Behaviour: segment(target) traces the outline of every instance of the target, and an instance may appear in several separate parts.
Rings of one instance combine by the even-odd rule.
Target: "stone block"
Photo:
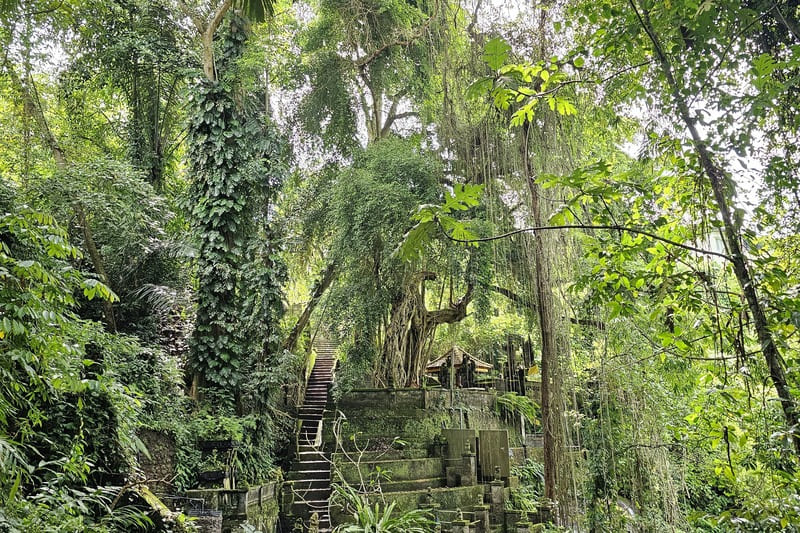
[[[491,507],[491,512],[494,518],[492,522],[502,522],[502,518],[505,507],[505,487],[503,481],[492,481],[490,484],[490,497],[489,504]]]
[[[450,459],[456,459],[461,458],[464,452],[466,445],[469,445],[471,450],[474,451],[477,449],[477,440],[478,434],[475,429],[444,428],[441,433],[446,442],[445,458]]]
[[[474,506],[473,511],[475,518],[475,533],[489,533],[491,529],[490,514],[490,505],[486,504],[481,504]]]
[[[209,511],[194,517],[192,513],[188,515],[193,518],[192,524],[194,525],[198,533],[222,533],[223,527],[223,517],[221,512],[215,511]]]
[[[476,455],[473,453],[465,453],[462,457],[461,477],[460,484],[463,486],[469,486],[477,484],[477,464]]]
[[[173,436],[165,432],[145,429],[138,431],[137,435],[148,451],[149,457],[143,453],[139,454],[137,458],[139,467],[146,479],[159,480],[169,480],[175,478],[177,459],[176,444]],[[151,491],[158,494],[172,493],[174,487],[169,481],[156,481],[149,484]]]
[[[494,479],[496,469],[499,468],[499,476],[504,479],[508,478],[510,474],[509,447],[508,430],[479,430],[478,464],[482,480],[489,480]]]

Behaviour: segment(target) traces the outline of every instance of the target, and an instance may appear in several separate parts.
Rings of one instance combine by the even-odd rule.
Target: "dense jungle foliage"
[[[505,397],[505,407],[524,411],[543,436],[545,461],[520,468],[519,506],[556,502],[555,527],[583,531],[799,531],[800,520],[800,5],[790,0],[548,0],[537,2],[418,0],[0,0],[0,531],[145,531],[162,529],[135,489],[158,480],[177,494],[191,487],[204,462],[197,441],[235,439],[237,476],[243,485],[280,478],[294,425],[290,417],[312,363],[311,338],[320,333],[339,345],[336,395],[361,387],[423,387],[425,364],[456,344],[482,360],[503,364],[516,354],[543,388],[540,406]],[[177,476],[167,481],[142,478],[146,431],[167,433],[177,446]]]

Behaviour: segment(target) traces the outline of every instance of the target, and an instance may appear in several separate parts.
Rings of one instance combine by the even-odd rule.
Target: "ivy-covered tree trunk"
[[[254,359],[262,359],[266,342],[273,342],[280,305],[279,261],[271,250],[268,214],[270,200],[281,183],[280,144],[274,131],[267,131],[256,109],[256,99],[235,84],[235,63],[242,54],[247,38],[245,20],[233,16],[223,26],[223,35],[216,63],[216,79],[203,78],[194,86],[189,128],[188,155],[190,163],[193,228],[198,239],[197,275],[198,279],[196,323],[192,347],[192,364],[195,388],[214,389],[221,400],[236,404],[244,378],[253,367]]]

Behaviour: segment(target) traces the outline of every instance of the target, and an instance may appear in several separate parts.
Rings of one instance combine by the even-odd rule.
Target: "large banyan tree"
[[[349,376],[363,384],[365,377],[375,386],[418,386],[437,325],[459,321],[466,317],[468,305],[473,297],[475,250],[438,241],[428,244],[440,251],[408,263],[395,253],[411,225],[410,216],[421,204],[440,202],[445,190],[441,162],[435,155],[423,149],[414,141],[391,137],[370,145],[351,165],[336,171],[319,172],[310,183],[300,202],[311,227],[317,227],[316,237],[324,249],[327,261],[336,265],[336,277],[326,298],[325,313],[338,328],[347,347],[343,378],[346,386]]]

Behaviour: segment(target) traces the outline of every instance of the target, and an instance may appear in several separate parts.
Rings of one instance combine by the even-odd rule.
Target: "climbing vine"
[[[192,365],[195,372],[195,384],[219,394],[220,398],[232,405],[246,375],[277,340],[275,330],[280,313],[280,288],[283,272],[270,225],[270,204],[283,181],[285,173],[284,144],[273,127],[265,125],[254,97],[236,83],[237,62],[242,55],[247,39],[247,31],[243,20],[232,17],[224,30],[217,63],[221,75],[217,81],[202,79],[195,85],[191,98],[188,150],[192,180],[191,195],[193,225],[198,241],[197,274],[197,320],[192,349]]]

